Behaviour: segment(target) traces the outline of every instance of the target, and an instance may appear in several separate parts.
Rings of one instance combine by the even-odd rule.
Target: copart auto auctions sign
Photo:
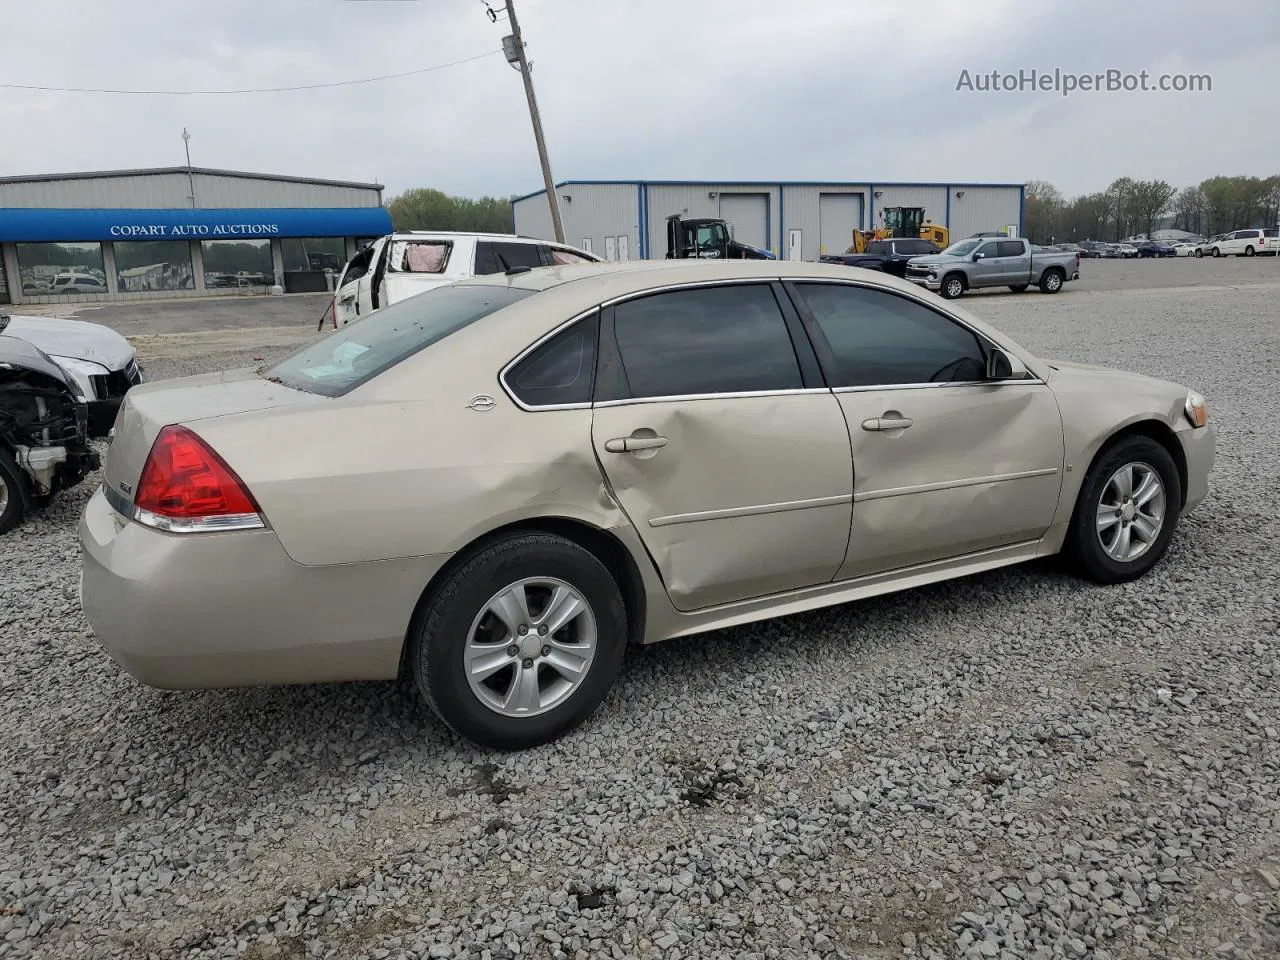
[[[245,236],[258,237],[279,235],[279,224],[271,223],[244,224],[118,224],[110,226],[109,233],[111,237],[130,238],[179,238],[213,236],[224,237]]]

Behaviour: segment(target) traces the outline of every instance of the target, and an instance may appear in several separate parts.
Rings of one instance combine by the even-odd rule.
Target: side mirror
[[[997,381],[1026,379],[1028,372],[1026,366],[1017,358],[996,347],[990,347],[987,354],[986,371],[986,379]]]
[[[971,258],[973,262],[977,262],[984,258],[986,254],[979,252],[973,253]]]

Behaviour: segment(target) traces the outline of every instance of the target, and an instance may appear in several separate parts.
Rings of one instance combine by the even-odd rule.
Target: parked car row
[[[1280,232],[1275,228],[1252,228],[1216,235],[1207,239],[1195,238],[1173,241],[1143,239],[1113,243],[1086,240],[1079,243],[1061,243],[1044,248],[1066,252],[1079,252],[1082,258],[1128,258],[1232,256],[1276,255],[1280,250]]]

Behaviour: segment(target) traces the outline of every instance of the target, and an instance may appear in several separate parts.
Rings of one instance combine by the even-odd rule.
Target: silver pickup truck
[[[937,254],[911,258],[906,265],[905,279],[939,293],[945,299],[954,299],[971,289],[1006,286],[1015,292],[1022,292],[1035,283],[1043,293],[1058,293],[1066,281],[1079,279],[1079,253],[1042,251],[1024,239],[977,237],[956,242]]]

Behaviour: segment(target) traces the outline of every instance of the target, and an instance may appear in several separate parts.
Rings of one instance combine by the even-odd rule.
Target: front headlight
[[[83,400],[95,400],[97,397],[91,377],[100,376],[107,376],[110,372],[105,366],[89,361],[73,358],[58,356],[50,357],[69,375],[79,389]]]
[[[1189,422],[1195,427],[1202,427],[1207,424],[1208,416],[1207,404],[1203,396],[1191,390],[1187,395],[1184,405],[1184,413]]]

